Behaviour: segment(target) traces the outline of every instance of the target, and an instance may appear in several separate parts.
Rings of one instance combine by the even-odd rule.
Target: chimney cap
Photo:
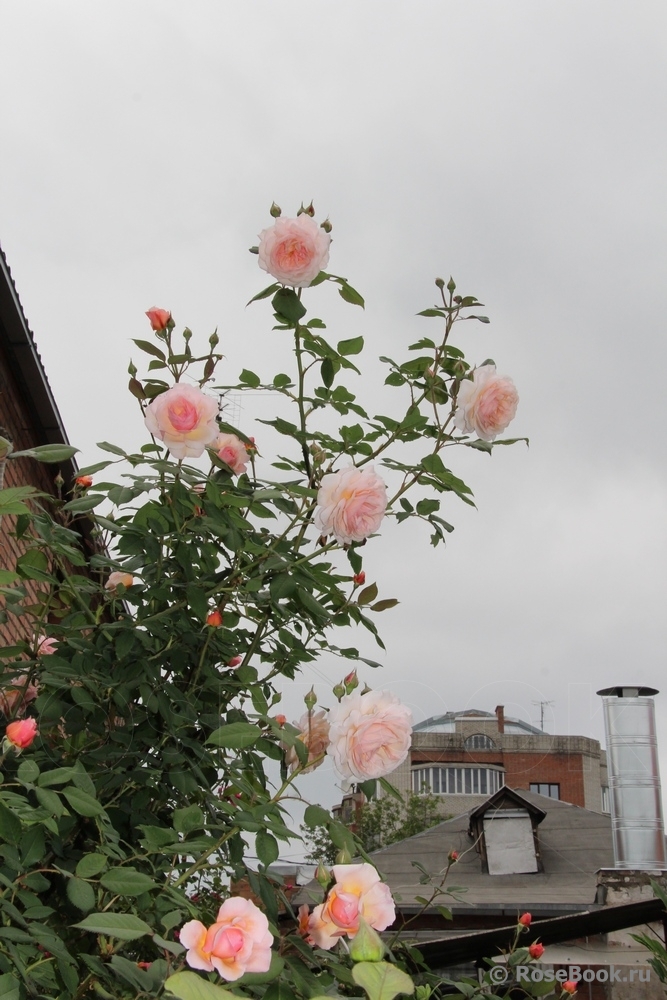
[[[660,692],[656,688],[633,685],[620,685],[598,690],[597,695],[604,697],[617,697],[621,698],[638,697],[648,697],[656,695]]]

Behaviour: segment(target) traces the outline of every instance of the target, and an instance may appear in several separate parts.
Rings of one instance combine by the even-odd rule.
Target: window
[[[484,734],[474,734],[466,738],[464,744],[465,750],[492,750],[497,748],[493,740],[488,736]]]
[[[495,768],[424,766],[412,769],[412,791],[417,794],[445,794],[490,795],[499,790],[504,784],[504,771]]]
[[[530,791],[544,796],[556,799],[560,799],[560,785],[557,783],[530,783]]]
[[[610,812],[609,799],[609,790],[608,786],[601,786],[601,796],[602,812],[608,813]]]

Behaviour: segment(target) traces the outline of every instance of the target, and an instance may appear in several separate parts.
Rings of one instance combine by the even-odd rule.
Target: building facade
[[[502,705],[493,713],[473,709],[432,717],[414,726],[411,750],[407,759],[391,776],[392,783],[403,793],[430,793],[439,797],[442,816],[458,815],[474,808],[505,785],[582,807],[595,812],[608,812],[608,788],[606,756],[598,741],[587,737],[551,735],[521,720],[506,717]]]

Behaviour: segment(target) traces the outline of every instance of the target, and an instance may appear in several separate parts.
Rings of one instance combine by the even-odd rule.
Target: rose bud
[[[44,655],[52,655],[56,650],[58,643],[55,638],[50,638],[44,635],[39,635],[37,638],[37,655],[43,656]]]
[[[360,917],[358,930],[349,946],[349,954],[354,962],[381,962],[385,953],[385,947],[379,934],[368,924],[364,918]]]
[[[324,891],[330,883],[333,874],[320,862],[316,870],[315,876],[316,882],[317,880]]]
[[[349,694],[355,689],[359,686],[359,681],[357,675],[356,669],[347,674],[344,679],[343,684],[344,684],[346,693]]]
[[[563,983],[562,988],[563,993],[571,995],[574,995],[577,991],[576,983],[572,981],[567,981]]]
[[[126,588],[132,587],[134,580],[132,574],[116,571],[111,573],[105,585],[105,589],[113,591],[120,585]]]
[[[33,741],[38,732],[37,721],[33,718],[27,718],[9,723],[6,728],[5,737],[9,743],[19,750],[27,748]]]
[[[146,314],[149,319],[152,329],[157,332],[162,331],[166,329],[171,319],[171,313],[168,311],[157,307],[153,307],[146,312]]]
[[[309,711],[316,705],[317,701],[317,697],[314,691],[314,687],[311,687],[310,691],[306,695],[304,698],[304,702]]]
[[[240,654],[231,659],[227,663],[227,667],[234,668],[238,666],[242,663],[243,658]]]
[[[458,861],[459,855],[458,851],[451,849],[448,854],[448,860],[450,864]]]
[[[217,608],[208,614],[206,620],[206,624],[212,627],[218,627],[222,625],[223,621],[223,617],[221,612]]]
[[[76,485],[83,488],[89,488],[93,483],[93,477],[88,475],[84,475],[76,478],[75,481]]]
[[[545,949],[543,945],[539,942],[535,942],[529,946],[528,950],[531,958],[538,960],[543,954]]]
[[[340,701],[345,695],[345,688],[343,684],[336,684],[332,689],[334,696]]]
[[[277,714],[275,717],[275,721],[281,728],[285,726],[287,719],[284,714]]]
[[[519,925],[524,928],[529,928],[532,920],[532,916],[528,911],[519,917],[518,922]]]
[[[347,848],[344,848],[337,852],[335,860],[335,865],[348,865],[352,864],[352,856]]]
[[[361,572],[353,576],[353,583],[357,586],[363,586],[366,580],[366,576],[365,571],[361,571]]]

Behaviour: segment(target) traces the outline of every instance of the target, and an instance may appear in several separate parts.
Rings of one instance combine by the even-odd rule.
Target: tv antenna
[[[544,716],[545,708],[555,705],[555,701],[548,701],[545,700],[541,701],[533,701],[532,704],[540,706],[540,728],[543,733],[544,731]]]

